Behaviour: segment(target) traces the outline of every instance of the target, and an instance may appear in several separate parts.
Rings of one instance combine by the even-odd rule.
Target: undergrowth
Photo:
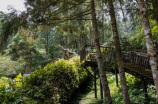
[[[66,104],[70,99],[70,97],[73,92],[80,84],[86,80],[88,76],[86,70],[82,68],[81,67],[79,59],[79,57],[76,57],[69,60],[62,60],[62,59],[53,63],[49,64],[45,67],[43,69],[37,70],[31,73],[30,76],[28,76],[24,77],[22,81],[18,83],[10,83],[10,81],[7,81],[8,85],[2,85],[0,88],[0,104],[19,104],[24,103],[29,104],[30,102],[33,104],[59,104],[57,103]],[[4,82],[6,80],[3,80],[3,84]],[[18,79],[19,78],[15,79],[18,80]]]
[[[148,92],[149,98],[147,99],[143,96],[145,96],[143,91],[142,88],[141,80],[138,79],[133,76],[126,73],[126,79],[128,88],[129,96],[130,96],[131,104],[157,104],[156,100],[156,96],[155,87],[152,85],[148,85]],[[77,103],[75,101],[74,104],[104,104],[105,104],[104,99],[101,99],[100,92],[100,80],[98,76],[97,79],[97,98],[95,98],[94,92],[94,88],[93,83],[90,84],[86,87],[84,88],[88,89],[86,88],[91,85],[88,92],[83,94],[84,93],[79,93],[79,95],[77,99],[76,98]],[[119,81],[119,86],[116,85],[115,75],[114,75],[110,73],[106,73],[109,84],[110,91],[112,99],[113,104],[124,104],[122,94],[120,82],[120,78]]]
[[[60,104],[105,104],[104,99],[101,100],[100,93],[100,80],[98,76],[97,77],[97,98],[94,98],[94,92],[93,79],[89,76],[88,75],[85,69],[81,68],[79,57],[76,57],[69,60],[60,60],[54,63],[51,63],[42,69],[34,71],[28,76],[22,77],[20,73],[14,80],[9,79],[5,77],[1,77],[0,82],[0,104]],[[131,104],[156,104],[156,96],[155,87],[151,85],[148,85],[148,89],[149,99],[145,99],[140,80],[128,74],[126,74],[126,78]],[[122,93],[120,85],[120,79],[119,82],[119,86],[116,85],[115,79],[115,75],[108,73],[106,73],[109,84],[110,91],[113,103],[114,104],[124,104],[123,101]]]

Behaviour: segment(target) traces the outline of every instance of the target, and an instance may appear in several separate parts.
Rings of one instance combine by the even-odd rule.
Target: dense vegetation
[[[157,68],[158,38],[158,15],[157,10],[158,0],[61,0],[25,0],[25,6],[27,10],[20,12],[14,8],[10,7],[11,12],[9,13],[0,12],[0,75],[1,79],[0,84],[0,103],[13,103],[17,104],[24,103],[35,103],[39,104],[48,103],[65,103],[70,101],[72,93],[86,80],[88,76],[85,69],[81,68],[80,61],[78,57],[68,60],[64,60],[64,56],[66,52],[65,49],[80,55],[80,49],[86,44],[95,46],[96,58],[98,65],[98,74],[100,77],[102,83],[104,94],[104,103],[108,103],[110,104],[119,102],[127,104],[134,103],[155,103],[156,98],[158,102],[158,72]],[[133,51],[137,49],[144,51],[148,56],[155,86],[147,85],[149,96],[148,100],[144,99],[144,94],[140,85],[140,80],[130,75],[125,75],[124,66],[122,55],[122,51]],[[110,74],[105,74],[104,54],[101,54],[102,48],[101,50],[100,45],[114,48],[116,54],[115,59],[116,59],[112,67],[116,67],[119,71],[120,85],[119,87],[114,86],[114,76]],[[14,79],[17,80],[16,85],[13,81],[9,80],[14,73],[18,77]],[[22,78],[23,74],[29,74],[31,71],[31,74]],[[111,66],[111,62],[110,64],[106,66]]]
[[[44,67],[43,69],[37,70],[30,74],[30,76],[25,76],[22,78],[21,74],[16,77],[18,78],[15,78],[16,82],[15,84],[13,80],[12,81],[9,79],[5,77],[1,77],[0,96],[0,102],[1,104],[4,103],[12,103],[19,104],[23,102],[24,104],[24,102],[30,104],[28,103],[45,104],[53,103],[51,104],[60,103],[65,103],[70,100],[71,95],[76,88],[78,88],[78,86],[88,78],[88,76],[85,69],[81,68],[81,66],[79,62],[79,57],[75,57],[69,60],[60,60],[53,63],[53,62]]]
[[[156,104],[156,99],[155,89],[153,85],[149,85],[148,91],[149,95],[150,95],[148,101],[144,96],[144,92],[143,92],[141,87],[141,83],[140,79],[134,77],[129,74],[126,74],[126,78],[129,91],[130,99],[132,104]],[[83,104],[105,104],[104,100],[101,99],[100,92],[100,79],[98,76],[97,81],[97,98],[94,97],[94,89],[93,82],[91,81],[87,81],[86,85],[85,83],[84,89],[80,89],[78,90],[78,94],[74,95],[76,96],[76,99],[73,99],[71,103],[72,104],[80,103]],[[116,104],[124,104],[121,90],[120,83],[117,87],[116,82],[115,75],[114,75],[111,73],[107,73],[108,82],[109,82],[110,91],[112,98],[113,103]],[[120,82],[120,80],[118,81]]]

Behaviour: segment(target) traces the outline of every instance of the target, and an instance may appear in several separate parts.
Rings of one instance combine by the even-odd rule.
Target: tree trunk
[[[65,49],[67,49],[67,34],[65,37]]]
[[[124,103],[126,104],[130,104],[130,102],[127,86],[126,81],[124,68],[123,63],[123,59],[122,57],[120,43],[118,33],[116,22],[115,14],[112,0],[108,0],[108,3],[110,11],[111,22],[112,26],[113,36],[115,44],[115,48],[117,56],[118,67],[119,71],[120,78],[122,91],[123,95]]]
[[[104,42],[104,14],[102,14],[102,45]]]
[[[104,68],[105,68],[103,59],[101,54],[99,40],[98,30],[97,25],[96,18],[95,9],[94,0],[91,0],[91,9],[92,21],[94,36],[94,41],[96,52],[96,57],[98,65],[99,72],[101,81],[102,82],[102,86],[104,91],[105,100],[106,104],[112,104],[112,101],[109,88],[108,85],[107,79]]]
[[[80,47],[78,48],[82,48],[82,37],[80,33]]]
[[[46,42],[45,47],[45,49],[47,57],[48,59],[48,33],[46,33],[45,42]]]
[[[120,2],[121,10],[123,15],[123,19],[125,19],[124,11],[123,10],[121,2],[119,1]],[[128,32],[128,30],[127,25],[125,20],[124,23],[125,27],[127,34]]]
[[[90,41],[90,45],[92,45],[92,35],[91,26],[89,29]]]
[[[84,44],[86,45],[87,44],[86,41],[87,40],[85,35],[84,37],[83,35],[84,39]]]
[[[142,22],[144,30],[145,37],[146,41],[147,49],[147,53],[149,57],[149,63],[151,67],[153,78],[156,89],[157,97],[157,102],[158,100],[158,72],[156,60],[156,53],[153,42],[151,30],[149,21],[147,13],[147,10],[145,6],[144,0],[138,0],[138,3],[142,19]]]

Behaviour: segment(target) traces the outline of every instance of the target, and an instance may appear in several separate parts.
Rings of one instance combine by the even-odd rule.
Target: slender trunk
[[[86,40],[87,40],[85,37],[85,46],[87,44]]]
[[[91,0],[91,8],[92,22],[94,34],[94,40],[96,52],[96,57],[98,65],[99,72],[101,81],[102,82],[102,86],[104,91],[105,100],[106,104],[112,104],[112,101],[109,88],[108,85],[107,79],[104,68],[105,68],[104,65],[104,61],[103,61],[100,49],[99,38],[97,25],[96,18],[95,9],[94,0]]]
[[[82,46],[81,35],[80,33],[80,49]]]
[[[144,0],[138,0],[138,3],[142,19],[143,29],[144,27],[145,40],[146,38],[147,51],[149,58],[149,63],[151,67],[153,78],[156,89],[157,95],[157,102],[158,100],[158,72],[156,60],[156,53],[153,42],[151,30],[149,21],[147,13],[147,10],[145,6]]]
[[[65,37],[65,49],[67,49],[67,34]]]
[[[82,39],[81,44],[82,42],[82,48],[85,44],[84,43],[84,38],[82,33]]]
[[[29,61],[30,73],[32,69],[32,61],[31,54],[31,50],[30,52]]]
[[[78,49],[77,44],[77,40],[75,40],[76,44],[76,49]]]
[[[46,33],[45,42],[46,42],[45,47],[46,54],[48,57],[48,33]]]
[[[115,48],[117,56],[118,67],[119,71],[120,78],[122,91],[123,95],[124,103],[126,104],[130,104],[130,102],[127,86],[126,81],[124,68],[123,63],[123,59],[122,57],[120,43],[118,33],[116,22],[115,14],[112,0],[108,0],[108,3],[110,11],[111,22],[112,26],[113,36],[115,44]]]
[[[28,61],[27,59],[28,63],[25,70],[25,74],[30,74],[31,70],[32,63],[31,62],[31,52],[30,50],[28,57]]]
[[[86,36],[82,36],[84,37],[84,43],[86,46]]]
[[[90,45],[92,45],[92,35],[91,26],[89,29],[90,41]]]
[[[121,10],[123,15],[123,19],[125,19],[124,11],[123,10],[121,2],[120,1]],[[124,22],[124,23],[126,30],[127,34],[128,32],[128,30],[127,25],[125,20]]]
[[[104,14],[102,14],[102,43],[104,43]]]
[[[82,35],[82,39],[83,47],[85,44],[85,39],[84,35]]]
[[[78,50],[77,52],[78,49],[77,40],[75,40],[76,44],[76,54],[78,54]]]

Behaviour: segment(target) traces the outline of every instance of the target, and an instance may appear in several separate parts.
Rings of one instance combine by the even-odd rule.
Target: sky
[[[8,9],[7,11],[7,6],[10,5],[11,5],[16,9],[22,11],[26,10],[24,6],[24,0],[0,0],[0,11],[2,11],[6,13],[9,13]]]

